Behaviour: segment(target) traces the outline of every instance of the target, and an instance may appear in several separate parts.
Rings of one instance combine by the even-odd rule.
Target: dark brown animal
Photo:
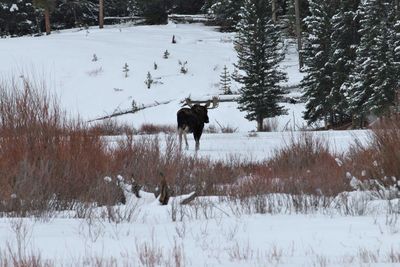
[[[207,105],[194,104],[188,99],[186,99],[186,104],[191,108],[184,108],[180,109],[177,113],[178,130],[179,138],[179,148],[182,149],[182,134],[184,137],[187,150],[189,147],[187,140],[187,133],[193,133],[196,145],[195,146],[196,151],[198,151],[200,146],[200,138],[202,134],[205,123],[209,123],[208,113],[208,109],[210,108],[211,103],[213,103],[213,109],[218,105],[216,101],[213,102],[209,101],[205,104]]]

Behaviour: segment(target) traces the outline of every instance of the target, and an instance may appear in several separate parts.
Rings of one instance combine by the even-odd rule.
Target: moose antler
[[[187,98],[183,101],[183,105],[182,106],[188,105],[190,107],[194,106],[193,105],[193,103],[191,99],[190,98],[189,96],[188,98]]]
[[[182,107],[187,105],[187,106],[191,107],[195,104],[205,104],[205,108],[206,107],[209,109],[213,109],[218,107],[219,105],[220,100],[219,100],[218,96],[214,96],[211,100],[202,100],[204,101],[198,100],[191,100],[190,97],[186,98],[182,101],[181,100],[182,106]],[[212,107],[211,105],[212,103]]]

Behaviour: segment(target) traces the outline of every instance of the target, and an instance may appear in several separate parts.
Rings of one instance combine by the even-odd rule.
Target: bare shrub
[[[392,249],[394,248],[392,247],[390,252],[388,254],[388,261],[392,263],[400,263],[400,251]]]
[[[10,246],[9,247],[8,245],[6,250],[0,252],[0,266],[3,267],[49,267],[56,266],[52,261],[48,260],[43,260],[41,257],[40,253],[32,253],[21,258],[14,252]]]
[[[264,124],[263,129],[264,132],[276,132],[278,129],[278,122],[277,118],[273,117],[274,118],[268,118],[264,120]]]
[[[87,72],[87,76],[88,75],[92,77],[95,77],[101,74],[102,72],[103,74],[103,68],[101,67],[94,69]]]
[[[210,125],[203,130],[203,133],[215,134],[218,133],[218,130],[216,126],[211,124],[212,125]]]
[[[164,133],[168,134],[175,133],[176,131],[175,127],[168,125],[157,125],[148,123],[146,124],[141,125],[138,131],[139,134],[153,134]]]
[[[302,132],[298,138],[293,137],[287,145],[276,152],[274,157],[267,163],[269,169],[265,171],[273,177],[279,177],[281,185],[286,193],[301,194],[301,193],[318,194],[328,196],[333,196],[340,192],[344,191],[349,188],[346,179],[345,172],[337,162],[335,157],[330,153],[327,143],[309,133]]]
[[[122,124],[112,119],[107,119],[90,127],[90,129],[89,130],[96,134],[99,134],[105,136],[114,136],[128,134],[132,134],[136,133],[136,130],[131,126],[127,124]]]
[[[138,243],[138,241],[135,243],[136,249],[140,263],[142,266],[149,267],[161,266],[163,259],[164,255],[163,254],[163,249],[157,245],[157,241],[156,243],[154,236],[154,232],[153,235],[152,239],[150,243],[146,242],[142,243]]]
[[[245,244],[247,245],[242,246],[237,242],[229,249],[228,250],[228,254],[231,261],[248,261],[252,260],[254,256],[254,252],[249,243]]]
[[[392,198],[399,195],[400,187],[400,155],[398,152],[400,149],[400,116],[396,115],[391,118],[382,119],[380,123],[375,125],[370,136],[370,142],[367,147],[356,141],[346,158],[345,166],[352,175],[361,181],[373,181],[369,189],[379,191],[383,191],[388,190],[390,194],[383,196],[384,192],[380,193],[381,197]]]
[[[222,133],[234,133],[238,131],[238,127],[233,127],[229,125],[222,125],[217,121],[216,121],[221,130]]]
[[[90,190],[95,187],[96,182],[99,177],[103,177],[111,171],[112,164],[110,160],[111,154],[106,143],[102,140],[101,135],[87,129],[81,121],[68,121],[65,114],[60,108],[57,100],[46,93],[45,87],[37,88],[35,84],[25,80],[22,89],[16,81],[9,84],[0,84],[0,189],[0,211],[18,211],[19,215],[27,215],[27,212],[34,212],[38,215],[44,211],[71,208],[75,201],[86,201]]]

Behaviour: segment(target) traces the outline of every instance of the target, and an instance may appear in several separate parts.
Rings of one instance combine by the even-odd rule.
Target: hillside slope
[[[83,119],[88,120],[130,107],[133,100],[141,104],[147,104],[156,101],[174,100],[170,104],[146,110],[134,115],[125,115],[117,119],[138,127],[144,123],[176,125],[176,112],[180,107],[179,101],[188,96],[203,97],[220,93],[219,82],[224,65],[232,72],[236,56],[233,46],[234,33],[220,33],[214,28],[196,24],[171,24],[162,26],[112,27],[101,30],[94,28],[87,30],[65,30],[48,36],[5,39],[1,41],[0,56],[0,71],[5,79],[22,75],[32,76],[37,80],[44,80],[51,91],[56,92],[63,107],[73,115],[79,114]],[[222,103],[218,109],[210,111],[210,124],[217,125],[216,121],[225,126],[229,125],[243,132],[255,129],[255,123],[247,121],[234,103]],[[289,81],[284,86],[298,84],[302,76],[298,71],[298,67],[295,44],[289,43],[287,56],[281,67],[288,72]],[[279,119],[279,127],[302,125],[301,113],[304,107],[300,105],[286,105],[289,109],[288,115]],[[149,71],[156,83],[149,90],[144,82]],[[179,62],[187,62],[188,74],[181,74]],[[127,78],[123,70],[125,63],[130,67]],[[162,58],[166,49],[170,54],[168,59]],[[237,90],[240,85],[233,83],[232,90]],[[173,34],[177,41],[176,45],[171,42]],[[98,60],[92,61],[95,54]],[[154,63],[158,65],[154,71]]]

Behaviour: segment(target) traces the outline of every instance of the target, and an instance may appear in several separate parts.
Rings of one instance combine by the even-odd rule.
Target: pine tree
[[[125,63],[123,67],[123,70],[122,70],[125,74],[125,78],[127,78],[128,77],[129,67],[127,63]]]
[[[277,103],[283,92],[279,85],[280,82],[286,79],[286,74],[277,69],[279,62],[283,60],[284,56],[281,47],[280,33],[278,28],[271,20],[271,7],[268,0],[245,0],[235,42],[235,46],[238,56],[238,62],[235,66],[244,73],[236,80],[243,85],[240,89],[239,110],[247,112],[246,119],[257,122],[257,131],[263,131],[263,121],[265,118],[278,116],[286,113],[283,107]]]
[[[361,28],[360,31],[361,37],[360,44],[357,50],[356,66],[350,78],[349,95],[348,99],[354,120],[359,122],[359,126],[362,127],[367,115],[372,114],[379,116],[386,114],[394,103],[395,89],[398,77],[394,66],[393,57],[393,53],[390,47],[390,33],[389,12],[392,7],[388,3],[392,1],[374,0],[362,2],[360,10],[362,17],[360,21]]]
[[[332,53],[330,63],[332,66],[332,88],[327,98],[328,101],[331,108],[331,123],[334,125],[340,124],[351,119],[346,97],[347,93],[344,89],[349,81],[349,76],[354,68],[354,63],[356,56],[356,48],[359,42],[359,25],[357,17],[357,12],[360,0],[342,0],[340,5],[339,12],[333,16],[331,21],[333,30],[331,36]]]
[[[39,15],[32,4],[32,1],[26,0],[13,1],[11,0],[0,0],[0,36],[6,35],[15,36],[30,34],[37,32],[38,26],[36,22],[36,17]]]
[[[232,94],[231,87],[231,80],[229,72],[227,66],[225,65],[222,73],[220,76],[220,85],[223,92],[223,94]]]
[[[52,21],[65,25],[66,28],[80,27],[86,25],[92,25],[97,22],[98,18],[97,5],[98,1],[94,2],[91,0],[57,0],[55,9],[52,15]],[[106,7],[107,12],[112,8]],[[111,1],[106,1],[107,4]]]
[[[310,124],[318,121],[324,118],[325,126],[328,126],[328,122],[333,123],[334,114],[331,103],[328,97],[330,95],[333,84],[332,77],[333,68],[330,62],[331,52],[332,47],[331,40],[332,28],[331,19],[334,8],[333,3],[322,0],[314,0],[309,2],[311,15],[305,18],[305,23],[307,30],[305,37],[304,47],[302,53],[305,65],[305,70],[307,73],[301,83],[301,87],[307,100],[304,117]]]
[[[168,10],[172,5],[172,1],[170,0],[135,0],[136,5],[139,13],[138,15],[144,16],[148,24],[166,24],[168,20]]]
[[[150,72],[148,72],[146,77],[145,84],[146,84],[148,89],[150,89],[152,85],[154,82],[154,81]]]
[[[38,8],[39,8],[43,9],[45,20],[45,27],[46,33],[48,36],[51,32],[50,15],[50,13],[54,10],[55,4],[55,0],[33,0],[33,4]]]
[[[207,12],[215,18],[216,22],[224,28],[224,30],[233,30],[236,26],[240,19],[240,11],[244,4],[244,0],[215,0]]]

